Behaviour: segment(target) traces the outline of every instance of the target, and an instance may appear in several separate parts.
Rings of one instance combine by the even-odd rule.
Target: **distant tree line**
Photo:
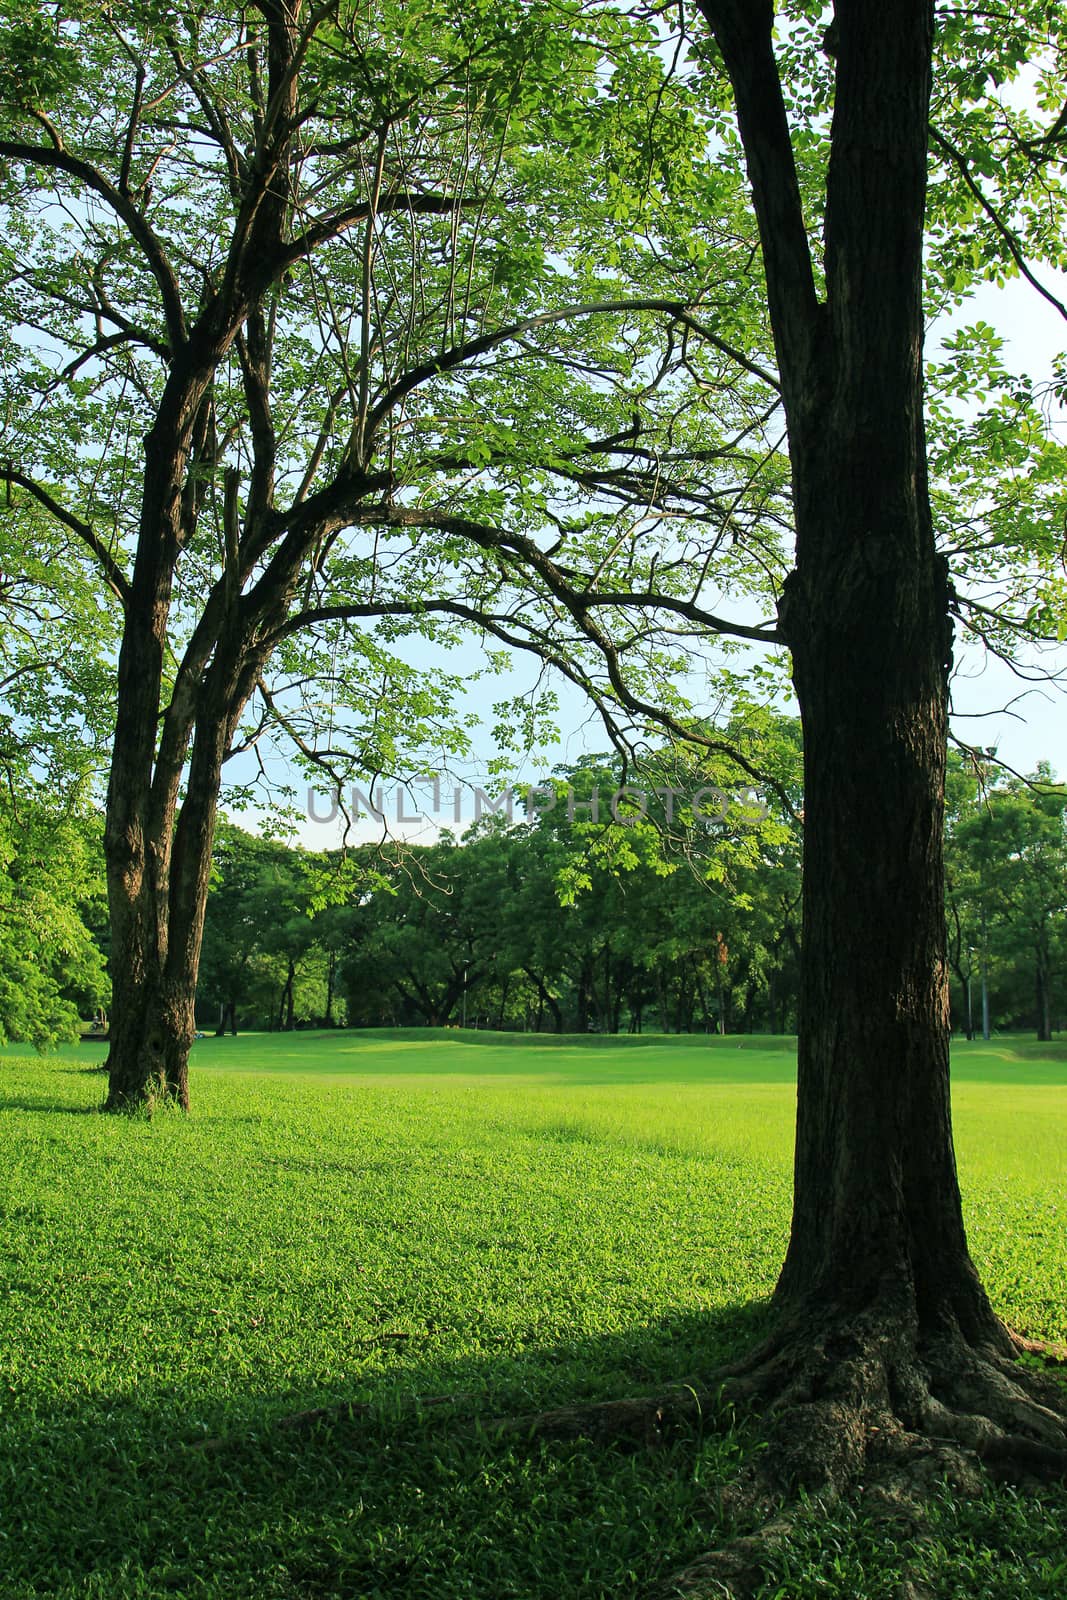
[[[760,752],[773,781],[761,792],[767,815],[737,799],[694,816],[691,800],[709,774],[663,762],[626,778],[652,800],[613,817],[609,801],[625,775],[614,758],[591,758],[558,773],[529,816],[488,816],[458,837],[443,832],[426,844],[395,841],[321,853],[223,824],[216,843],[198,996],[198,1025],[205,1030],[445,1026],[552,1032],[791,1032],[795,1028],[799,964],[802,825],[798,730],[789,719],[775,718],[762,729]],[[957,753],[950,762],[946,849],[948,927],[954,1028],[975,1037],[989,1030],[1028,1029],[1046,1039],[1067,1026],[1067,792],[1044,763],[1025,781]],[[25,784],[0,796],[0,1035],[45,1046],[71,1036],[108,1003],[107,944],[99,818],[81,793]]]
[[[445,833],[432,843],[361,846],[340,861],[224,828],[216,858],[200,987],[200,1019],[213,1024],[281,1028],[312,1024],[369,1027],[449,1026],[560,1032],[789,1032],[795,1028],[800,940],[801,799],[795,783],[783,791],[794,818],[773,795],[769,817],[693,818],[680,780],[670,818],[663,802],[629,825],[615,824],[603,805],[595,823],[586,803],[594,788],[610,796],[619,770],[602,757],[559,774],[557,804],[511,826],[489,818],[458,839]],[[1067,794],[1044,765],[1026,781],[1001,776],[958,754],[951,762],[947,887],[954,1027],[971,1035],[990,1029],[1034,1029],[1044,1039],[1065,1026],[1067,1015]]]

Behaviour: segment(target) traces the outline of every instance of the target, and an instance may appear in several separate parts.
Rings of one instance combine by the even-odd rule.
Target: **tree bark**
[[[177,487],[184,469],[187,444],[180,431],[184,397],[177,390],[163,399],[167,425],[155,427],[146,442],[146,473],[137,556],[130,590],[118,671],[118,704],[104,839],[110,919],[113,1020],[110,1035],[108,1109],[121,1109],[163,1098],[188,1106],[187,1059],[194,1032],[195,975],[192,989],[168,972],[171,857],[181,763],[163,757],[156,747],[174,561],[180,540]],[[159,441],[170,432],[177,438],[168,450]]]
[[[325,1027],[330,1028],[334,1027],[333,1007],[337,965],[337,956],[335,950],[329,950],[327,961],[327,979],[326,1002],[323,1021]]]
[[[837,6],[837,74],[825,218],[825,302],[818,301],[787,120],[773,52],[770,5],[703,2],[733,83],[760,230],[790,441],[796,522],[796,564],[781,597],[780,622],[792,659],[804,735],[805,850],[794,1208],[790,1245],[775,1296],[788,1321],[826,1321],[870,1310],[930,1334],[953,1328],[972,1341],[1009,1348],[968,1256],[954,1159],[949,1099],[949,1028],[942,843],[951,591],[934,540],[927,490],[923,420],[921,268],[933,19],[928,0],[844,0]]]
[[[246,648],[243,631],[237,625],[218,643],[213,663],[195,684],[185,667],[174,686],[157,745],[165,631],[170,594],[170,567],[150,568],[142,586],[155,599],[129,615],[120,656],[118,714],[109,787],[105,840],[109,903],[114,1017],[108,1061],[107,1110],[151,1108],[162,1100],[189,1109],[188,1057],[195,1032],[195,998],[223,760],[261,664]],[[185,795],[179,806],[179,791],[188,755]]]
[[[283,995],[283,1002],[279,1015],[279,1031],[293,1031],[295,1025],[294,1004],[295,960],[290,956],[288,960],[286,980]]]
[[[131,873],[129,856],[108,857],[112,939],[112,970],[114,1017],[108,1061],[109,1079],[107,1109],[116,1110],[167,1099],[188,1110],[188,1057],[195,1032],[195,1000],[225,729],[212,729],[207,742],[214,748],[205,755],[203,741],[194,748],[186,796],[179,812],[172,803],[161,808],[146,838],[140,874]]]
[[[542,1028],[544,1008],[546,1004],[552,1013],[554,1030],[558,1033],[563,1032],[563,1015],[558,1003],[548,990],[544,975],[527,966],[522,969],[535,985],[538,993],[538,1003],[535,1031],[540,1032]]]
[[[236,1001],[232,998],[220,1002],[218,1022],[216,1033],[217,1038],[225,1036],[227,1029],[235,1037],[237,1033]]]

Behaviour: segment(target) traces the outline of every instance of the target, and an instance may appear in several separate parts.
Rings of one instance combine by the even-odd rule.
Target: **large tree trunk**
[[[821,548],[804,567],[806,604],[789,597],[789,631],[805,738],[805,890],[793,1228],[778,1299],[831,1310],[879,1304],[889,1316],[906,1309],[930,1332],[952,1322],[970,1337],[994,1337],[994,1320],[967,1254],[953,1151],[949,1099],[949,1030],[941,856],[946,719],[945,588],[920,494],[902,502],[897,473],[872,483],[870,443],[850,456],[850,440],[835,432],[837,446],[819,495]],[[898,552],[871,572],[849,556],[860,530],[867,552]],[[902,416],[908,416],[907,394],[897,392]]]
[[[163,753],[157,747],[173,569],[180,538],[177,486],[184,471],[187,443],[176,420],[184,395],[173,375],[161,411],[174,414],[176,425],[158,424],[146,441],[146,474],[137,555],[131,583],[118,670],[118,706],[107,802],[105,848],[111,933],[112,1023],[110,1032],[108,1109],[122,1109],[163,1097],[187,1104],[186,1061],[193,1034],[193,992],[170,980],[167,972],[172,841],[184,741],[177,716],[170,719],[179,747]]]
[[[781,596],[780,628],[790,650],[805,736],[805,850],[795,1199],[791,1242],[776,1296],[783,1311],[828,1319],[869,1308],[887,1323],[932,1329],[946,1322],[1006,1347],[967,1252],[952,1146],[948,1070],[948,1007],[942,852],[950,587],[934,543],[926,480],[922,379],[923,313],[921,275],[933,22],[929,0],[841,0],[835,17],[836,91],[826,192],[824,303],[818,298],[774,48],[770,4],[701,0],[732,79],[760,231],[790,441],[797,537],[796,567]]]
[[[124,851],[117,864],[108,856],[112,944],[113,1019],[108,1063],[109,1083],[107,1110],[129,1109],[168,1100],[188,1110],[188,1059],[195,1032],[195,999],[214,832],[224,729],[215,729],[207,742],[214,747],[205,757],[201,741],[194,750],[187,794],[179,812],[168,806],[161,811],[151,832],[145,834],[144,862],[139,873],[131,874],[129,858]]]
[[[931,18],[925,6],[906,2],[877,26],[861,4],[841,39],[825,236],[828,309],[810,367],[790,386],[798,561],[781,606],[804,730],[805,784],[804,899],[794,1214],[790,1246],[777,1294],[781,1303],[829,1310],[877,1305],[887,1318],[904,1313],[928,1333],[953,1325],[971,1338],[1005,1344],[968,1256],[953,1151],[949,1097],[949,1030],[943,859],[944,784],[951,629],[947,569],[936,551],[927,492],[922,384],[921,236],[925,188]]]
[[[188,1110],[188,1057],[194,1034],[195,978],[190,985],[175,984],[164,977],[156,950],[149,949],[140,922],[125,947],[127,960],[113,972],[113,1014],[108,1061],[109,1080],[106,1110],[143,1108],[150,1109],[167,1099]],[[145,957],[139,968],[130,963],[128,954],[136,942]]]
[[[754,1476],[756,1501],[786,1480],[833,1496],[868,1468],[885,1473],[932,1459],[962,1482],[960,1447],[1014,1470],[1067,1474],[1067,1424],[1061,1390],[1014,1361],[1024,1343],[995,1316],[969,1256],[956,1173],[950,1116],[948,982],[943,894],[943,822],[951,588],[934,540],[927,488],[923,418],[921,266],[933,28],[930,0],[838,0],[828,45],[838,56],[825,216],[825,300],[818,295],[766,0],[699,0],[730,74],[755,202],[790,441],[797,537],[796,562],[778,608],[804,724],[805,818],[797,1130],[791,1239],[775,1295],[776,1325],[767,1343],[735,1366],[724,1392],[768,1407],[770,1449]],[[717,1552],[674,1581],[685,1592],[704,1583],[731,1594],[748,1588],[762,1545],[751,1539],[745,1552]]]

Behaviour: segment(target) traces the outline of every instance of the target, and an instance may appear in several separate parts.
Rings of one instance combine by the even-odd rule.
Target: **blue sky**
[[[1009,667],[975,648],[962,652],[953,687],[954,708],[961,714],[954,724],[959,737],[977,746],[996,747],[1000,756],[1019,771],[1030,772],[1040,759],[1048,759],[1061,776],[1067,775],[1067,700],[1063,690],[1048,682],[1029,682],[1013,673]],[[1006,343],[1006,364],[1039,380],[1049,375],[1054,357],[1067,346],[1067,322],[1028,285],[1017,279],[1000,291],[989,285],[964,307],[967,322],[982,317],[1000,332]],[[1040,654],[1032,652],[1022,668],[1040,678],[1042,671],[1067,672],[1066,644]],[[1062,299],[1067,298],[1067,275],[1040,274],[1048,287]],[[1061,440],[1067,443],[1067,415],[1061,407],[1050,419]]]

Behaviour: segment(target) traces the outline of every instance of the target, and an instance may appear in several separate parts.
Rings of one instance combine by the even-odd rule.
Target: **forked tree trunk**
[[[143,1106],[150,1109],[166,1099],[188,1110],[188,1057],[194,1034],[195,978],[191,988],[168,981],[156,951],[143,941],[144,961],[139,967],[129,961],[132,940],[125,945],[122,964],[115,963],[112,981],[114,1014],[108,1060],[109,1082],[106,1109],[113,1110],[132,1109]]]
[[[108,1061],[109,1083],[106,1109],[149,1108],[164,1099],[188,1110],[188,1059],[195,1032],[195,1000],[221,768],[221,751],[205,758],[194,750],[187,795],[180,809],[165,807],[144,837],[144,848],[135,873],[125,852],[117,863],[108,855],[113,1015]],[[221,729],[212,743],[222,742]]]
[[[105,834],[110,919],[113,1014],[108,1062],[107,1110],[149,1109],[164,1100],[189,1109],[188,1059],[195,1032],[195,999],[222,768],[229,741],[259,667],[247,656],[239,636],[219,648],[212,666],[185,709],[183,684],[174,690],[158,752],[155,745],[160,676],[120,669],[120,708],[112,763]],[[123,647],[131,660],[160,662],[161,656],[145,648],[144,634],[131,623]],[[192,739],[184,799],[177,801],[190,735]]]
[[[112,1025],[110,1033],[108,1109],[116,1110],[168,1096],[187,1104],[187,1055],[193,1037],[193,993],[168,971],[170,881],[173,840],[184,738],[177,759],[163,758],[157,746],[174,558],[180,542],[178,498],[172,487],[182,479],[188,442],[180,425],[169,438],[168,429],[157,426],[146,440],[146,474],[137,555],[126,607],[126,622],[118,667],[118,707],[107,803],[105,849],[111,934]],[[187,396],[172,374],[162,409],[178,411]]]
[[[216,292],[208,284],[194,325],[186,326],[180,287],[158,242],[146,247],[165,302],[170,350],[166,380],[145,446],[145,473],[133,573],[123,590],[124,626],[118,673],[118,710],[105,827],[114,998],[107,1107],[114,1110],[152,1104],[159,1096],[188,1105],[188,1054],[194,1031],[193,1009],[222,764],[230,739],[272,647],[267,642],[287,614],[305,557],[323,530],[318,526],[277,546],[251,590],[242,593],[260,557],[270,551],[276,442],[270,416],[270,336],[253,281],[283,248],[290,205],[290,136],[299,97],[301,2],[267,9],[267,97],[275,123],[268,158],[254,160],[223,284]],[[253,461],[241,526],[237,468],[224,468],[223,531],[226,557],[188,639],[166,700],[164,662],[177,641],[167,636],[172,589],[179,558],[196,531],[207,484],[222,464],[216,446],[212,383],[239,333],[243,339],[241,368],[250,414]],[[186,796],[178,802],[187,758]]]

